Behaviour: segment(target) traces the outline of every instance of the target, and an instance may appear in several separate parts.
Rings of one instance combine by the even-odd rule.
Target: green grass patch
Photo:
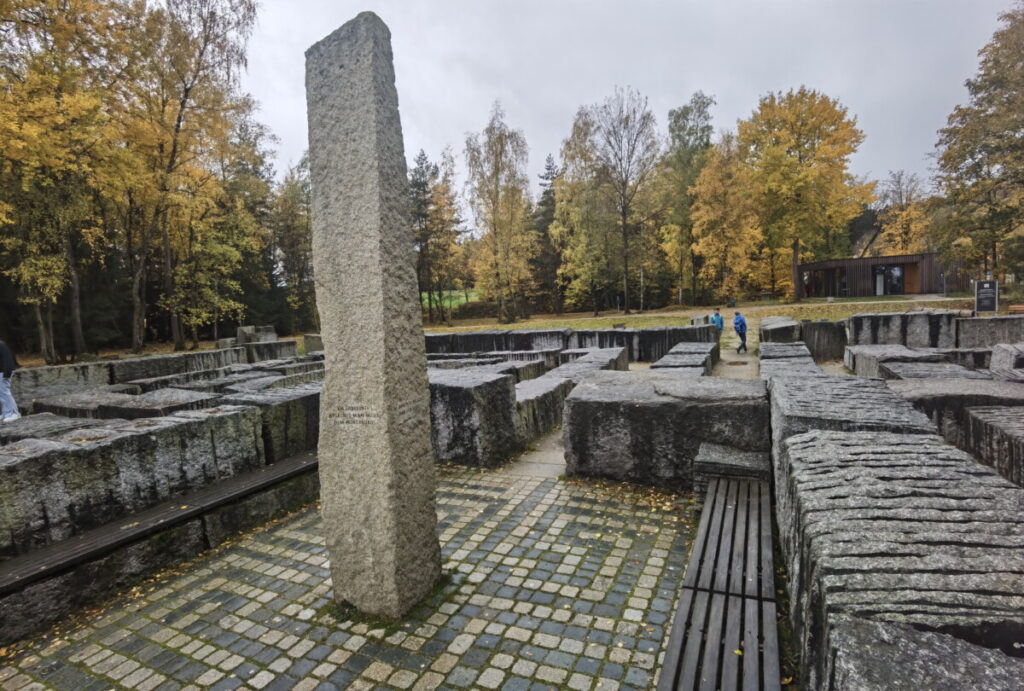
[[[479,300],[479,295],[475,288],[467,291],[458,290],[444,291],[441,296],[445,308],[458,306],[470,302],[474,302]],[[421,304],[425,309],[428,305],[428,294],[425,292],[420,292]],[[438,294],[434,293],[435,307]]]

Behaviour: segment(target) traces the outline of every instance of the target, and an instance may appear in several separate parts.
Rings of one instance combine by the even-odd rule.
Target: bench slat
[[[694,605],[691,610],[690,624],[687,630],[686,640],[679,644],[685,644],[683,654],[677,689],[696,689],[699,673],[699,667],[700,655],[704,638],[704,631],[709,595],[706,591],[697,591]]]
[[[764,689],[772,691],[779,691],[781,688],[779,655],[776,612],[776,607],[774,601],[762,601],[761,622],[763,637],[763,649],[762,653]]]
[[[760,591],[761,600],[774,600],[774,576],[771,525],[769,487],[767,483],[759,483],[760,497]]]
[[[716,691],[719,685],[718,681],[719,659],[722,654],[722,632],[726,601],[726,594],[715,593],[711,597],[711,604],[707,627],[704,639],[704,653],[701,665],[700,686],[701,691]]]
[[[745,581],[743,585],[742,594],[748,597],[758,597],[760,590],[759,565],[761,545],[760,535],[761,515],[760,507],[761,503],[761,495],[759,483],[749,483],[749,489],[750,504],[748,508],[747,541],[744,563]]]
[[[719,535],[719,545],[717,549],[716,559],[711,563],[705,562],[705,570],[711,570],[709,580],[713,583],[712,590],[718,593],[729,592],[730,561],[732,557],[732,544],[739,503],[738,498],[739,482],[725,482],[727,489],[727,498],[723,513],[722,526]]]

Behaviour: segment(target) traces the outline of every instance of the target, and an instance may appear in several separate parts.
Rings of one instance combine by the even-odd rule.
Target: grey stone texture
[[[174,388],[163,388],[123,399],[115,402],[101,402],[98,408],[97,417],[104,418],[123,418],[130,419],[146,417],[156,417],[170,415],[179,411],[200,409],[216,405],[220,396],[200,392]]]
[[[791,436],[813,430],[854,431],[891,431],[910,434],[935,434],[935,426],[926,415],[915,409],[908,401],[889,390],[884,381],[841,376],[812,375],[775,376],[769,380],[769,395],[771,406],[772,455],[778,472],[778,464],[785,455],[784,441]]]
[[[0,544],[0,556],[22,555],[37,547],[70,537],[166,500],[185,495],[210,483],[265,464],[258,412],[254,409],[225,406],[216,409],[183,412],[174,416],[130,421],[112,420],[99,425],[53,433],[48,440],[26,439],[0,447]]]
[[[516,393],[515,382],[512,376],[470,368],[449,370],[429,369],[430,407],[433,454],[437,461],[483,468],[494,468],[522,449],[516,431]]]
[[[1001,343],[1017,343],[1024,342],[1024,315],[1018,316],[984,317],[957,319],[957,348],[989,348]]]
[[[759,360],[759,376],[763,381],[767,381],[774,377],[783,376],[811,376],[823,374],[822,370],[810,356],[804,357],[774,358]]]
[[[846,322],[842,321],[835,322],[823,320],[817,322],[805,320],[801,325],[801,337],[816,361],[823,361],[842,360],[847,343]]]
[[[82,391],[53,396],[37,400],[32,403],[32,413],[50,413],[65,417],[100,418],[100,406],[105,405],[129,405],[134,396],[128,394],[103,388]]]
[[[941,633],[919,630],[903,624],[873,621],[847,616],[831,616],[829,622],[829,637],[825,644],[827,651],[821,688],[826,690],[875,691],[881,689],[905,691],[958,691],[969,688],[997,691],[1012,691],[1018,689],[1024,676],[1024,660]]]
[[[966,420],[962,428],[962,441],[964,449],[986,464],[996,469],[1003,477],[1017,485],[1024,487],[1024,406],[1011,407],[1001,406],[976,406],[965,409]]]
[[[264,325],[260,326],[239,326],[236,333],[236,345],[241,346],[252,343],[261,343],[277,341],[277,336],[275,328],[271,325]]]
[[[989,380],[993,378],[990,372],[983,370],[971,370],[958,364],[947,362],[910,362],[890,361],[879,363],[878,368],[878,376],[883,379],[953,378],[966,379],[982,379]]]
[[[777,519],[782,550],[787,562],[792,624],[802,655],[802,688],[830,688],[828,659],[851,644],[832,637],[831,627],[837,617],[844,616],[940,631],[982,648],[976,652],[987,657],[991,648],[1013,655],[1024,631],[1024,524],[1020,520],[1024,491],[932,434],[814,431],[787,438],[785,454],[774,454]],[[984,678],[983,670],[973,670],[955,681],[957,688],[976,688],[969,681]]]
[[[972,370],[989,369],[991,365],[991,360],[992,348],[955,348],[943,350],[951,362],[958,364]]]
[[[244,351],[246,355],[246,361],[250,363],[256,363],[267,360],[297,357],[298,353],[297,343],[292,340],[282,340],[280,341],[268,341],[248,343],[244,344]]]
[[[717,328],[711,325],[702,324],[700,325],[644,328],[638,331],[638,346],[639,350],[635,359],[646,362],[655,362],[671,351],[672,348],[681,343],[717,343],[719,335]]]
[[[770,481],[772,472],[770,454],[766,451],[744,451],[728,446],[712,442],[704,442],[700,446],[694,461],[694,482],[696,489],[705,488],[712,477],[741,477]]]
[[[886,362],[948,362],[948,352],[935,349],[912,349],[898,344],[894,345],[873,345],[847,346],[844,357],[844,364],[848,370],[855,372],[859,376],[873,378],[881,378],[879,364]]]
[[[569,349],[581,348],[592,349],[615,349],[624,348],[627,354],[628,361],[636,361],[640,359],[640,338],[639,331],[635,329],[593,329],[589,330],[573,330],[569,338]]]
[[[423,331],[407,206],[407,179],[389,30],[375,14],[365,11],[306,51],[306,78],[313,227],[313,256],[317,304],[323,328],[326,376],[323,387],[319,450],[322,506],[336,600],[349,602],[367,614],[398,619],[430,591],[440,575],[441,561],[434,502],[435,480]]]
[[[847,340],[850,345],[902,345],[912,348],[952,348],[957,346],[956,312],[939,310],[928,310],[917,312],[864,314],[853,315],[847,319]]]
[[[991,354],[990,366],[994,377],[1010,381],[1024,382],[1024,343],[1016,343],[1014,344],[999,344],[992,347]]]
[[[304,334],[303,339],[304,349],[307,354],[314,352],[323,352],[323,341],[320,334]]]
[[[244,348],[224,349],[139,357],[115,360],[108,363],[111,369],[110,383],[116,384],[157,377],[182,373],[216,369],[247,361]]]
[[[685,353],[669,353],[651,365],[651,369],[680,369],[695,368],[700,370],[703,375],[710,375],[713,365],[709,354]]]
[[[907,379],[887,381],[888,385],[895,393],[909,401],[919,410],[931,418],[947,441],[965,449],[964,432],[967,421],[967,409],[976,406],[1024,406],[1024,384],[997,380],[961,379]]]
[[[220,349],[232,348],[237,347],[237,339],[233,337],[229,338],[224,338],[216,340],[215,348]]]
[[[24,410],[28,410],[33,399],[54,396],[103,386],[111,383],[110,363],[105,362],[41,367],[22,368],[15,371],[11,379],[11,389],[17,403]]]
[[[574,384],[571,380],[555,376],[543,376],[516,384],[515,391],[517,422],[517,432],[521,445],[526,445],[562,425],[564,404],[565,400],[574,388]]]
[[[760,343],[773,342],[786,343],[801,341],[801,324],[791,317],[783,316],[767,316],[760,319],[759,334]]]
[[[519,383],[540,377],[548,371],[548,368],[543,360],[537,359],[535,360],[515,360],[480,366],[473,368],[479,371],[485,371],[512,376],[515,382]]]
[[[41,413],[24,416],[17,420],[6,423],[0,424],[0,445],[30,439],[46,439],[58,434],[71,430],[86,428],[104,424],[101,420],[77,417],[75,418],[62,416],[51,413]]]
[[[307,383],[285,388],[272,388],[237,394],[225,394],[220,403],[227,405],[254,406],[259,409],[261,418],[261,434],[268,463],[272,463],[297,454],[316,449],[320,438],[321,408],[321,383]]]
[[[673,371],[649,370],[637,372],[598,372],[582,380],[566,401],[563,432],[567,473],[659,485],[690,486],[694,477],[693,463],[703,442],[726,443],[741,450],[764,451],[768,449],[768,408],[762,382],[702,377],[681,377]]]
[[[769,359],[811,358],[812,356],[810,351],[803,342],[797,341],[788,341],[786,342],[761,342],[758,349],[759,359],[763,361]]]
[[[577,383],[593,373],[602,370],[612,370],[625,371],[629,369],[628,351],[624,348],[597,348],[588,350],[585,354],[550,371],[547,375],[571,380]]]

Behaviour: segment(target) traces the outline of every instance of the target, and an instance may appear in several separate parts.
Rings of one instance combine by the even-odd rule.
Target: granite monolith
[[[325,357],[325,379],[321,398],[319,456],[322,509],[335,598],[374,616],[399,619],[429,592],[439,577],[441,564],[434,503],[435,473],[431,447],[428,382],[410,226],[407,215],[407,177],[389,30],[377,15],[365,11],[306,51],[306,81],[312,199],[314,275]]]

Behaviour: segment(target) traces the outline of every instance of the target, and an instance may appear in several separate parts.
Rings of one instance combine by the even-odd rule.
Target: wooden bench
[[[1016,305],[1010,305],[1008,309],[1008,313],[1012,315],[1019,314],[1024,314],[1024,304],[1020,304]]]
[[[684,579],[658,686],[663,691],[701,689],[731,691],[781,688],[773,568],[769,484],[759,480],[715,477],[711,479]]]

